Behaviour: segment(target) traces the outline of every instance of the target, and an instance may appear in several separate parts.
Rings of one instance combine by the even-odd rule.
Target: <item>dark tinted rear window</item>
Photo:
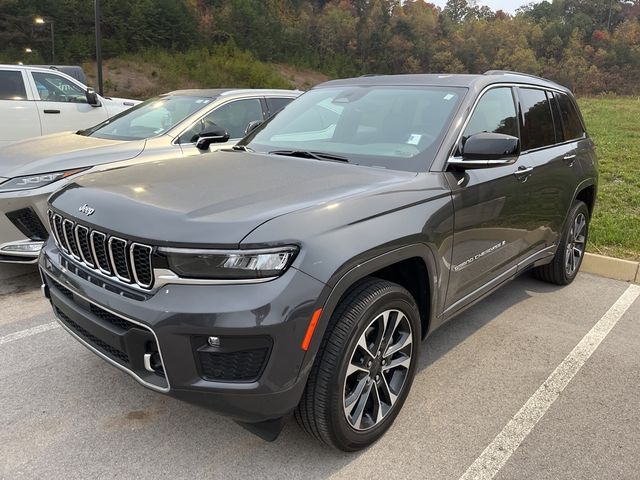
[[[585,133],[577,111],[574,104],[566,94],[558,93],[556,97],[558,101],[563,127],[564,136],[565,140],[571,140],[583,137]]]
[[[557,94],[552,93],[554,92],[547,91],[547,95],[551,106],[553,117],[556,138],[556,142],[559,143],[564,141],[564,135],[561,118],[560,112],[557,100]]]
[[[272,98],[266,98],[268,108],[269,110],[269,114],[272,115],[276,113],[290,103],[294,99],[290,98],[285,98],[276,97]]]
[[[522,133],[522,150],[524,151],[543,147],[555,144],[555,135],[552,115],[545,91],[536,89],[520,88],[519,95],[524,118],[524,123]]]
[[[26,100],[26,92],[23,80],[22,73],[19,71],[0,71],[0,100]]]

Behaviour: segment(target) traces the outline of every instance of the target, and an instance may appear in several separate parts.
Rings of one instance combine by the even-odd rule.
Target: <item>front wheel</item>
[[[581,201],[576,201],[571,210],[568,217],[568,222],[552,262],[534,269],[534,275],[541,280],[558,285],[566,285],[572,282],[575,278],[579,270],[585,253],[589,227],[589,211],[585,203]]]
[[[303,429],[325,443],[344,451],[359,450],[375,442],[391,425],[405,401],[414,377],[420,346],[420,318],[417,306],[411,294],[399,285],[383,280],[371,278],[364,281],[350,292],[336,308],[310,374],[303,397],[296,411],[296,419]]]

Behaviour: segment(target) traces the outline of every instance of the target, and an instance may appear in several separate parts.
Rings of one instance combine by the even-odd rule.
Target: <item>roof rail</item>
[[[515,75],[528,77],[537,79],[552,83],[557,83],[548,79],[536,75],[519,72],[506,70],[488,70],[482,75]]]
[[[371,73],[366,74],[360,75],[360,77],[372,77],[379,76],[382,74]]]

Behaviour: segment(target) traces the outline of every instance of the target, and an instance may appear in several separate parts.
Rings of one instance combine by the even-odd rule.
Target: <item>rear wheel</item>
[[[568,222],[557,250],[551,263],[535,268],[534,271],[535,276],[541,280],[559,285],[566,285],[572,282],[576,277],[582,262],[584,255],[588,236],[589,222],[589,211],[585,203],[581,201],[576,201],[573,206],[570,212]]]
[[[346,451],[354,451],[366,447],[380,438],[393,422],[405,400],[413,380],[419,351],[420,319],[417,306],[411,294],[399,285],[386,281],[372,278],[364,281],[350,292],[336,308],[310,374],[303,397],[296,411],[296,419],[303,429],[328,445]]]

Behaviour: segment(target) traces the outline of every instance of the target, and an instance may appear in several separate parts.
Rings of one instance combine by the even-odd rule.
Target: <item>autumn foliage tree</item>
[[[508,69],[549,77],[569,86],[580,94],[608,92],[640,94],[640,0],[556,0],[531,3],[512,15],[480,5],[476,0],[448,0],[444,9],[424,0],[139,0],[103,0],[104,54],[111,56],[154,48],[166,51],[184,51],[223,45],[250,52],[263,61],[287,63],[319,70],[331,76],[349,76],[367,73],[415,73],[419,72],[480,73],[490,69]],[[14,62],[26,46],[39,45],[38,52],[48,52],[46,32],[32,25],[35,13],[55,20],[57,61],[78,62],[91,58],[93,49],[92,3],[85,0],[1,0],[0,5],[0,61]],[[47,53],[41,53],[42,61],[47,61]]]

